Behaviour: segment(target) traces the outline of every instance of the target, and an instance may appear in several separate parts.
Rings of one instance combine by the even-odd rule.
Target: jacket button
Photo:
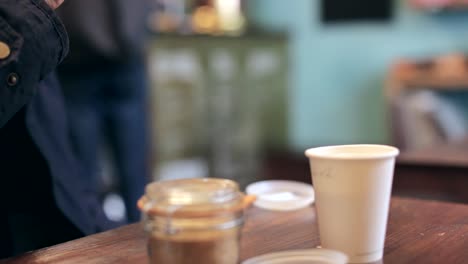
[[[19,76],[15,73],[10,73],[7,78],[7,84],[10,86],[16,86],[19,80]]]
[[[11,51],[9,46],[5,43],[1,41],[0,42],[0,60],[5,59],[9,56]]]

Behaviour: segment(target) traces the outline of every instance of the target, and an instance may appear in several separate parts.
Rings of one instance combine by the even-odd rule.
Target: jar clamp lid
[[[138,202],[139,209],[148,215],[160,216],[183,217],[207,217],[224,213],[240,211],[249,205],[255,198],[251,196],[245,196],[239,189],[238,185],[233,181],[225,179],[209,178],[197,178],[193,179],[185,179],[155,182],[147,185],[145,194]]]

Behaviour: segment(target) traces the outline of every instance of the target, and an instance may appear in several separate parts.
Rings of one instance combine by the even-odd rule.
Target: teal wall
[[[389,143],[388,123],[386,119],[386,109],[383,96],[383,83],[386,71],[393,60],[400,57],[425,57],[455,50],[468,51],[468,16],[457,15],[443,16],[424,13],[412,10],[402,2],[396,5],[397,9],[391,23],[359,23],[340,25],[322,25],[319,15],[320,1],[314,0],[248,0],[250,15],[253,21],[267,30],[288,32],[290,39],[290,60],[289,121],[290,142],[292,150],[301,151],[310,146],[330,144],[357,143]]]

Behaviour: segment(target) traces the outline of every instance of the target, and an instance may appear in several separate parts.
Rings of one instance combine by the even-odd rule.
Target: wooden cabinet
[[[208,176],[232,178],[244,184],[254,180],[258,175],[258,169],[262,154],[267,149],[285,149],[287,138],[288,67],[287,40],[284,36],[253,36],[231,37],[187,36],[159,36],[154,39],[150,48],[149,66],[151,79],[151,98],[154,150],[157,178],[172,178],[182,176]]]

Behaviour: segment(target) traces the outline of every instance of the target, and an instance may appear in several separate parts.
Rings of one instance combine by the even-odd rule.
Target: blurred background
[[[353,1],[327,0],[316,1],[302,0],[287,1],[277,0],[151,0],[149,12],[140,15],[145,21],[143,26],[148,33],[142,54],[145,74],[133,76],[134,80],[146,79],[143,112],[133,112],[127,117],[132,120],[144,117],[142,122],[133,125],[107,126],[111,133],[100,135],[97,168],[104,205],[109,217],[118,221],[126,218],[125,205],[122,199],[122,185],[131,184],[119,177],[119,165],[136,156],[149,162],[135,166],[148,166],[147,180],[160,180],[190,177],[218,177],[234,179],[244,187],[251,182],[266,179],[286,179],[310,182],[308,162],[302,153],[309,147],[336,144],[368,143],[393,144],[403,151],[397,162],[394,186],[394,194],[423,198],[468,202],[468,195],[465,191],[468,183],[468,61],[465,55],[468,51],[468,0],[367,0]],[[112,147],[112,135],[122,128],[146,131],[122,148]],[[127,173],[137,178],[146,173],[136,168]],[[101,66],[93,68],[94,75],[107,74],[105,69]],[[117,159],[119,152],[134,153]],[[132,81],[125,88],[132,89],[136,81]],[[80,58],[87,57],[88,53],[80,53]],[[115,27],[121,17],[116,15]],[[134,152],[132,142],[139,152]]]

